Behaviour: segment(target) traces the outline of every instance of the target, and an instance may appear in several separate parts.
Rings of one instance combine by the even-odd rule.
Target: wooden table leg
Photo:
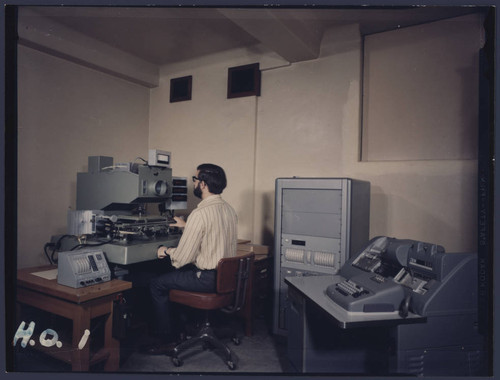
[[[105,364],[104,371],[115,371],[119,369],[120,351],[120,342],[113,337],[112,333],[113,311],[113,302],[111,299],[110,304],[110,313],[106,317],[104,336],[104,346],[108,349],[110,354]]]
[[[243,312],[243,316],[245,323],[245,334],[248,338],[249,337],[253,335],[253,325],[252,327],[253,321],[253,315],[252,300],[250,299],[248,304],[244,306]]]
[[[80,342],[85,333],[85,330],[90,330],[90,311],[88,307],[80,306],[73,316],[73,331],[71,359],[72,367],[72,371],[88,371],[90,364],[90,335],[87,340],[87,341],[83,347],[79,348]]]
[[[248,338],[253,335],[253,325],[252,327],[253,319],[253,292],[255,272],[255,263],[253,263],[251,268],[250,275],[247,285],[247,290],[246,294],[245,303],[240,313],[244,320],[245,326],[245,334]]]

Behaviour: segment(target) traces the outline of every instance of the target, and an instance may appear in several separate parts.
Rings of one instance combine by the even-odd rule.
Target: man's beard
[[[202,197],[202,192],[200,186],[200,184],[199,184],[194,188],[193,193],[193,194],[197,197],[201,199]]]

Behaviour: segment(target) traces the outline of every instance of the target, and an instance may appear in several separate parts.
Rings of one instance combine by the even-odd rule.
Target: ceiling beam
[[[102,42],[84,35],[55,22],[28,9],[21,9],[18,24],[18,35],[20,44],[69,60],[90,68],[151,88],[159,86],[159,68],[155,65],[113,47]]]
[[[257,39],[268,48],[274,51],[289,62],[296,62],[315,59],[319,57],[322,34],[317,30],[313,30],[300,20],[291,16],[289,12],[273,12],[269,10],[258,9],[258,10],[249,9],[227,8],[220,8],[219,12]]]

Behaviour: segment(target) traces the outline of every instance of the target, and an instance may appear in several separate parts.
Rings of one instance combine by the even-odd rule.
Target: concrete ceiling
[[[157,66],[196,58],[208,54],[236,48],[261,44],[274,51],[289,62],[295,62],[317,58],[323,33],[328,28],[333,28],[351,24],[358,24],[362,34],[371,34],[394,29],[482,11],[476,7],[414,7],[382,8],[378,7],[313,9],[309,8],[282,9],[254,8],[190,8],[146,7],[131,8],[117,7],[82,7],[52,6],[50,7],[28,7],[31,16],[39,15],[74,31],[99,41]]]

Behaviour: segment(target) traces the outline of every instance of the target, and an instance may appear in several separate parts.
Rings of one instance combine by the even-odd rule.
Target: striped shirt
[[[196,267],[202,270],[216,269],[219,260],[224,257],[231,257],[236,255],[237,243],[237,215],[233,208],[226,202],[222,198],[220,194],[208,196],[198,204],[197,208],[192,211],[188,218],[181,238],[177,247],[170,250],[169,253],[173,267],[179,268],[187,264],[193,263]]]

